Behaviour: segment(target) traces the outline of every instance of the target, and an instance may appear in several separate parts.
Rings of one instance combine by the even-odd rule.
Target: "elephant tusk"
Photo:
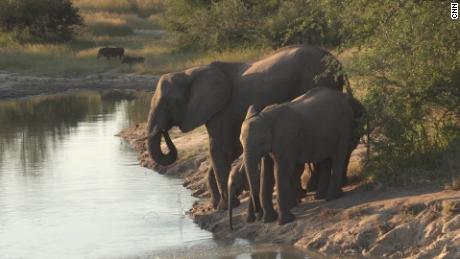
[[[139,142],[147,140],[147,139],[152,137],[156,135],[159,131],[158,127],[154,127],[154,128],[151,133],[146,136],[139,138],[135,139],[136,142]]]
[[[154,134],[149,134],[149,135],[139,138],[135,139],[136,142],[139,142],[147,140],[149,138],[154,136]]]

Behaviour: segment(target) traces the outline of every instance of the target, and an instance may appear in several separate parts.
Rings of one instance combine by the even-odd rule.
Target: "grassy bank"
[[[85,25],[79,29],[75,38],[69,42],[63,43],[36,43],[29,41],[21,42],[17,41],[17,35],[0,33],[0,70],[31,75],[37,75],[73,77],[110,72],[148,74],[159,74],[208,63],[214,60],[235,61],[251,60],[270,51],[266,49],[245,49],[219,52],[213,51],[179,51],[160,26],[158,15],[145,16],[139,10],[146,10],[149,1],[95,1],[78,0],[74,3],[79,7]],[[122,65],[120,60],[116,59],[109,60],[96,58],[98,48],[107,46],[125,47],[125,55],[145,57],[145,63],[138,65]],[[130,2],[139,2],[139,7],[127,6]],[[154,9],[154,4],[147,8]]]

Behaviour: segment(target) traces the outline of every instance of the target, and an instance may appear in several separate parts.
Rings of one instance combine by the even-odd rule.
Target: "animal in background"
[[[120,59],[124,57],[125,48],[120,48],[106,47],[104,48],[100,48],[97,55],[97,58],[104,57],[108,59],[112,58],[113,57],[118,58]]]
[[[121,64],[127,64],[131,65],[136,64],[140,64],[144,63],[145,59],[144,57],[139,57],[125,56],[122,60]]]

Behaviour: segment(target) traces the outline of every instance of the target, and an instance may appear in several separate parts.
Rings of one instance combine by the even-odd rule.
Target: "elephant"
[[[249,105],[262,108],[268,105],[289,101],[315,87],[320,85],[341,92],[345,86],[351,91],[345,75],[343,74],[341,64],[328,52],[320,48],[301,45],[284,47],[264,59],[252,63],[234,62],[213,62],[207,65],[192,68],[182,71],[165,74],[160,77],[157,83],[155,92],[152,98],[147,125],[147,149],[150,157],[160,165],[167,166],[177,161],[177,150],[167,133],[173,126],[177,126],[183,133],[188,132],[204,124],[206,127],[209,139],[209,150],[211,158],[211,166],[208,170],[208,183],[214,208],[227,209],[227,182],[231,164],[243,152],[239,137],[242,123]],[[162,137],[164,138],[169,151],[165,154],[160,147]]]
[[[244,191],[250,191],[249,183],[246,176],[246,171],[241,156],[235,163],[230,172],[228,180],[228,197],[237,197]],[[291,188],[296,191],[291,196],[291,205],[294,207],[299,199],[300,202],[301,194],[305,193],[301,186],[301,175],[303,171],[303,167],[299,166],[297,173],[292,176],[291,183]],[[265,182],[264,184],[268,184],[267,191],[272,191],[274,186],[273,167],[271,160],[264,160],[268,158],[264,156],[261,171],[265,173],[266,177],[263,178]],[[248,204],[246,222],[253,222],[256,220],[256,213],[258,213],[257,218],[261,218],[262,216],[259,200],[255,200],[255,204],[251,199]],[[228,212],[230,229],[233,230],[232,221],[232,209],[240,204],[238,199],[234,200],[230,199],[228,201]],[[270,202],[272,198],[272,193],[263,194]],[[259,176],[255,181],[260,182]],[[263,168],[267,168],[267,171]]]
[[[359,145],[360,139],[365,133],[365,123],[367,130],[367,152],[369,153],[370,148],[369,147],[369,124],[366,111],[363,105],[359,101],[354,98],[350,98],[349,103],[354,111],[353,132],[353,136],[349,144],[348,157],[344,168],[343,175],[342,186],[346,185],[347,179],[347,170],[351,155],[354,149]],[[318,168],[314,168],[322,166],[318,164],[309,164],[310,177],[307,183],[306,191],[316,191],[319,183],[319,177],[320,177]],[[367,160],[369,157],[368,153],[367,155]]]
[[[240,139],[243,146],[243,157],[253,203],[259,199],[258,170],[258,165],[263,156],[269,155],[273,160],[274,176],[278,193],[277,199],[279,212],[277,216],[272,206],[270,192],[265,184],[260,184],[260,201],[262,205],[264,222],[271,222],[277,219],[280,225],[293,221],[296,217],[288,210],[292,207],[289,203],[289,180],[298,165],[313,162],[318,164],[319,184],[316,197],[328,200],[339,198],[342,194],[341,188],[351,147],[356,146],[355,142],[359,141],[359,133],[355,133],[356,123],[360,118],[363,106],[350,95],[322,87],[317,87],[302,95],[290,102],[268,106],[259,113],[247,118],[242,125]],[[261,183],[262,183],[268,175],[260,175]],[[354,104],[359,104],[360,110],[354,110]]]

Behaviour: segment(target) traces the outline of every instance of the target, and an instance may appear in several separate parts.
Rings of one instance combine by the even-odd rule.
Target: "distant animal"
[[[278,216],[271,205],[271,190],[263,190],[270,185],[264,183],[268,174],[260,176],[260,201],[263,211],[263,222],[269,222],[278,219],[278,223],[282,225],[295,219],[294,215],[288,209],[292,208],[290,184],[292,175],[296,170],[296,165],[310,162],[319,163],[319,184],[316,197],[331,200],[342,196],[342,183],[350,155],[351,149],[355,147],[360,137],[355,131],[354,127],[359,126],[354,122],[362,120],[358,116],[364,115],[364,108],[359,102],[349,95],[323,87],[318,87],[311,90],[290,102],[269,106],[253,116],[246,119],[242,125],[240,139],[243,146],[243,157],[252,200],[255,204],[259,197],[259,190],[258,167],[262,158],[268,154],[272,157],[274,164],[274,173],[277,192]]]
[[[116,57],[120,59],[124,57],[125,48],[116,48],[106,47],[104,48],[100,48],[98,52],[97,58],[104,57],[108,59],[113,58],[111,57]]]
[[[144,63],[145,60],[144,57],[137,57],[125,56],[122,61],[122,64],[130,64],[128,65],[136,64],[140,64]]]

